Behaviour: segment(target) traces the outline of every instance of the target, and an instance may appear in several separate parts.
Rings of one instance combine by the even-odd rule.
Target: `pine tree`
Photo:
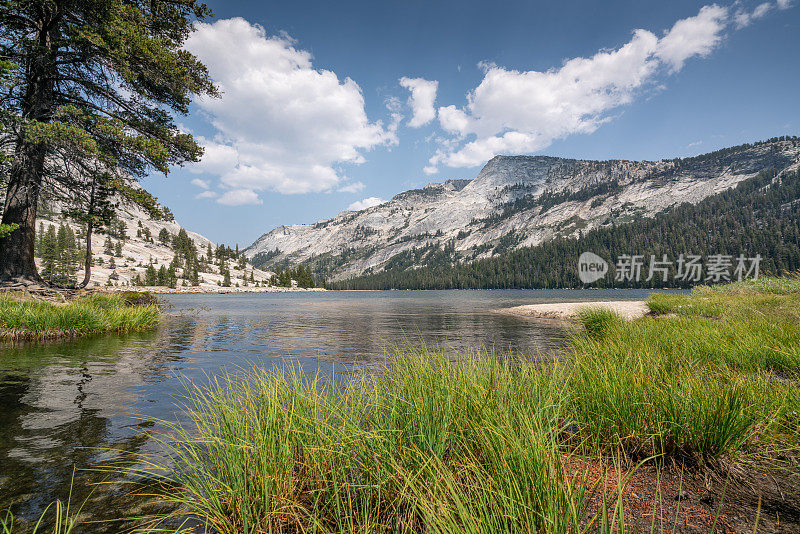
[[[159,241],[162,245],[167,246],[169,245],[172,239],[172,237],[168,230],[166,228],[162,228],[159,233],[158,236]]]
[[[164,281],[164,285],[174,289],[177,285],[177,281],[176,266],[172,262],[166,271]]]
[[[107,235],[105,240],[104,243],[104,254],[107,255],[112,256],[114,253],[114,245],[110,235]]]
[[[121,258],[123,256],[122,249],[122,243],[121,241],[117,241],[117,242],[114,249],[114,255]]]
[[[145,271],[144,284],[146,286],[154,286],[158,285],[158,276],[156,271],[152,263],[149,263]]]
[[[57,257],[56,268],[57,272],[56,281],[61,284],[65,285],[74,283],[74,276],[77,270],[78,258],[78,248],[74,233],[70,226],[66,224],[61,224],[58,230],[56,252]]]
[[[192,286],[199,286],[200,284],[200,279],[197,268],[196,267],[191,270],[189,280]]]
[[[169,283],[167,281],[168,279],[167,270],[165,266],[161,265],[157,272],[156,285],[161,286],[165,286]]]
[[[57,274],[58,252],[58,241],[55,226],[50,225],[42,237],[40,244],[40,255],[42,263],[41,276],[46,280],[51,282],[55,281]]]
[[[190,135],[182,132],[175,123],[173,113],[187,114],[193,94],[217,95],[206,68],[184,46],[196,20],[205,18],[211,11],[196,0],[156,0],[52,1],[8,0],[0,4],[0,18],[3,34],[0,50],[6,80],[0,86],[0,106],[6,138],[6,153],[14,155],[5,180],[8,185],[1,224],[8,226],[18,224],[18,229],[0,241],[0,278],[38,280],[34,258],[35,230],[39,193],[45,182],[58,183],[60,189],[80,193],[87,180],[75,176],[73,168],[92,175],[113,172],[122,183],[144,176],[153,169],[166,174],[170,165],[199,160],[203,151]]]

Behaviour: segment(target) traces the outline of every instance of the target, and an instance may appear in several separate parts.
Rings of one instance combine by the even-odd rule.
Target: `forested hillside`
[[[800,167],[800,139],[789,135],[718,150],[694,157],[652,161],[607,160],[603,161],[569,159],[547,156],[497,156],[489,160],[473,180],[451,180],[400,193],[387,202],[359,211],[346,211],[330,219],[311,224],[279,226],[261,237],[244,251],[253,264],[265,268],[302,264],[309,265],[316,275],[335,281],[406,267],[410,257],[426,256],[417,266],[510,257],[506,254],[560,239],[574,239],[591,230],[625,224],[672,209],[684,202],[694,204],[727,190],[765,170],[792,171]]]
[[[735,188],[710,197],[696,204],[683,204],[662,212],[651,218],[641,218],[627,224],[615,224],[612,219],[608,226],[589,231],[576,238],[559,238],[537,246],[515,250],[490,258],[463,264],[455,263],[453,249],[433,247],[416,248],[393,258],[386,270],[343,281],[329,283],[329,287],[341,289],[469,289],[550,288],[582,287],[578,278],[577,261],[582,252],[591,251],[611,261],[611,274],[593,285],[597,287],[640,287],[689,286],[692,282],[676,281],[673,265],[667,285],[658,276],[650,281],[615,281],[613,259],[623,255],[666,256],[674,261],[679,254],[749,256],[762,255],[761,271],[779,275],[800,269],[800,171],[786,172],[765,171],[742,182]]]

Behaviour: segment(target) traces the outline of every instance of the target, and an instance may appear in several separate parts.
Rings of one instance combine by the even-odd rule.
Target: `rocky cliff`
[[[452,180],[401,193],[386,203],[357,212],[345,211],[333,218],[308,225],[280,226],[260,237],[245,252],[255,265],[269,266],[283,262],[311,264],[317,272],[338,279],[380,270],[391,264],[392,257],[404,251],[435,247],[450,251],[461,261],[468,261],[501,253],[505,250],[535,245],[559,236],[573,236],[588,229],[650,216],[683,202],[694,203],[727,189],[765,169],[785,170],[800,167],[800,138],[780,138],[729,148],[696,157],[655,162],[618,160],[590,161],[541,156],[498,156],[489,161],[473,180]]]

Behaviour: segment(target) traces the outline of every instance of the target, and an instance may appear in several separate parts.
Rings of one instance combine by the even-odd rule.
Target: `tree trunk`
[[[91,242],[93,230],[93,216],[95,200],[95,182],[93,179],[89,199],[89,204],[87,212],[88,217],[86,235],[85,273],[84,280],[76,287],[80,288],[84,288],[88,286],[91,278],[92,252],[91,248],[92,242]]]
[[[18,224],[19,228],[0,241],[0,281],[27,284],[39,284],[44,283],[38,273],[34,259],[35,231],[39,192],[44,163],[45,149],[39,145],[23,144],[17,152],[11,170],[6,196],[6,203],[2,219],[3,224]]]
[[[77,288],[83,288],[87,287],[90,281],[91,277],[92,254],[91,249],[91,240],[93,228],[91,220],[87,225],[86,249],[85,262],[85,273],[83,281],[79,284],[78,284]]]
[[[24,121],[34,121],[48,124],[52,119],[56,73],[56,52],[54,42],[59,30],[57,24],[61,7],[57,4],[43,3],[36,22],[37,32],[37,45],[26,59],[24,86],[24,95],[21,101],[22,128],[16,143],[13,162],[10,171],[5,207],[2,219],[3,224],[18,224],[19,228],[0,241],[0,282],[29,284],[40,284],[44,282],[39,275],[34,261],[35,229],[40,187],[43,177],[48,147],[45,143],[29,139],[24,127]]]

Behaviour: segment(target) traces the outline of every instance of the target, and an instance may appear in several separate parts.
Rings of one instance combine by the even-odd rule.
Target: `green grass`
[[[65,507],[60,501],[56,501],[46,508],[37,522],[29,532],[33,534],[70,534],[76,531],[79,526],[79,522],[77,517],[78,513],[71,514],[68,506]],[[0,534],[13,534],[20,531],[15,525],[15,518],[9,511],[2,517],[0,517]],[[51,508],[53,517],[51,518]]]
[[[40,339],[82,336],[108,332],[128,332],[153,327],[159,321],[159,309],[154,303],[134,304],[127,302],[124,295],[110,294],[91,294],[64,304],[26,298],[8,293],[0,295],[0,340]]]
[[[690,295],[654,295],[649,303],[655,315],[628,322],[605,310],[589,310],[579,317],[585,328],[570,337],[566,358],[548,364],[481,353],[458,356],[405,346],[390,353],[384,370],[344,381],[305,376],[299,368],[248,371],[242,376],[219,377],[206,386],[188,384],[184,424],[169,423],[157,438],[165,455],[144,459],[132,472],[158,484],[152,494],[169,510],[143,524],[144,533],[191,517],[219,533],[314,532],[623,532],[622,496],[626,481],[617,468],[618,485],[598,487],[582,466],[624,459],[715,470],[734,464],[798,470],[800,391],[797,379],[797,283],[769,280],[720,288],[702,288]],[[589,502],[600,493],[603,501],[593,509]]]
[[[0,534],[13,534],[23,529],[31,534],[71,534],[79,529],[80,525],[79,517],[83,506],[71,507],[72,493],[72,484],[69,495],[66,500],[66,504],[59,500],[54,501],[44,509],[34,525],[20,525],[10,510],[0,515]]]
[[[563,370],[517,367],[480,354],[455,363],[426,349],[398,351],[383,374],[357,379],[340,386],[317,379],[303,379],[300,370],[254,370],[245,377],[217,379],[209,387],[192,387],[188,400],[189,424],[172,426],[161,442],[173,464],[151,463],[140,473],[164,481],[161,497],[174,506],[176,516],[191,514],[219,533],[256,533],[291,530],[318,532],[564,532],[572,530],[582,518],[587,488],[581,477],[564,469],[564,459],[570,456],[561,443],[567,406]]]
[[[575,417],[583,433],[609,445],[620,444],[625,451],[686,458],[702,463],[738,452],[764,450],[798,445],[798,373],[800,369],[800,283],[795,279],[764,279],[753,282],[698,288],[689,295],[653,294],[647,303],[654,315],[627,322],[605,310],[588,310],[579,317],[584,329],[570,340],[573,371],[570,387]]]
[[[707,363],[725,363],[741,371],[771,370],[795,376],[800,372],[800,280],[764,278],[755,282],[751,281],[719,286],[698,288],[689,295],[653,294],[647,303],[656,318],[639,321],[615,330],[613,338],[607,345],[608,350],[640,343],[651,351],[665,357],[678,357],[689,360],[695,359]]]

